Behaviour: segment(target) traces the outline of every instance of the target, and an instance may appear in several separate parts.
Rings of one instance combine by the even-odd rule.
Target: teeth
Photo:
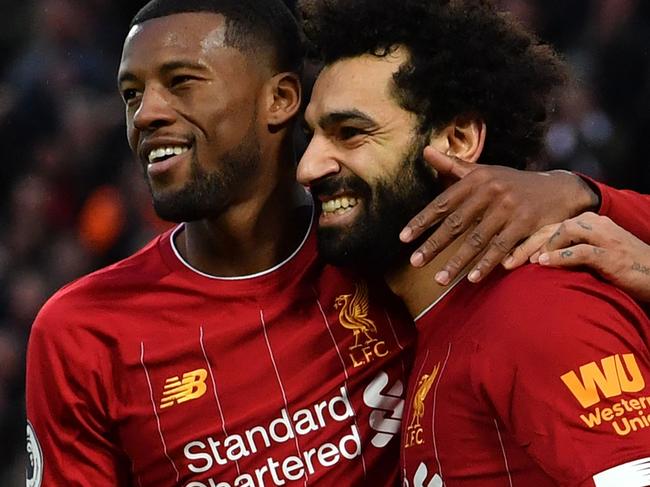
[[[157,160],[166,157],[176,155],[180,155],[188,151],[190,147],[184,146],[170,146],[166,147],[161,147],[153,150],[149,153],[148,158],[149,162],[152,163]]]
[[[322,203],[322,209],[323,213],[342,213],[346,210],[355,206],[358,204],[358,199],[351,197],[341,197],[339,198],[333,199]]]

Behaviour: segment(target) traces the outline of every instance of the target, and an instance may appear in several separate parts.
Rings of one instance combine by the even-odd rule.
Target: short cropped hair
[[[229,46],[254,55],[263,53],[268,57],[268,48],[272,49],[272,66],[278,70],[300,72],[303,61],[303,39],[296,19],[287,6],[280,0],[151,0],[132,18],[131,27],[149,20],[179,13],[204,12],[220,14],[225,17],[227,29],[225,43]]]
[[[302,0],[301,11],[305,31],[314,51],[325,64],[365,54],[383,57],[399,46],[405,46],[411,56],[394,77],[394,94],[401,107],[419,116],[421,133],[442,128],[458,116],[479,116],[487,125],[487,141],[480,161],[522,168],[540,151],[551,108],[551,93],[566,80],[565,66],[553,49],[541,43],[507,14],[499,13],[487,0]]]

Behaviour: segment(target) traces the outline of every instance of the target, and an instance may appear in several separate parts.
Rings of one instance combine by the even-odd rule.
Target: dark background
[[[33,317],[46,298],[64,283],[135,251],[164,226],[153,216],[146,187],[126,145],[122,104],[115,89],[115,77],[122,43],[129,20],[142,3],[123,0],[0,0],[2,16],[0,27],[0,101],[0,225],[3,230],[0,240],[0,486],[24,486],[24,351]],[[557,112],[547,138],[547,151],[538,164],[584,172],[614,185],[650,193],[650,175],[646,147],[650,133],[650,2],[639,0],[506,0],[499,2],[559,49],[572,66],[575,83],[561,91]]]

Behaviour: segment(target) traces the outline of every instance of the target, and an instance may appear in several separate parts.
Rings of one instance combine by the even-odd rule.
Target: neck
[[[273,267],[291,255],[303,240],[311,219],[311,203],[305,191],[295,180],[295,170],[293,164],[284,164],[275,174],[259,173],[259,184],[253,184],[253,189],[248,196],[239,200],[217,217],[187,223],[183,232],[177,235],[175,243],[182,257],[200,271],[216,276],[229,277],[255,274]],[[268,185],[271,180],[277,181],[275,185]]]
[[[460,247],[464,239],[465,233],[439,254],[428,264],[421,268],[414,268],[408,260],[408,255],[403,258],[390,270],[385,275],[385,280],[393,292],[403,300],[412,317],[416,317],[445,293],[451,285],[447,286],[441,286],[434,279],[436,274],[443,269],[444,265],[455,253]],[[469,265],[459,273],[460,279],[466,275],[470,267]]]

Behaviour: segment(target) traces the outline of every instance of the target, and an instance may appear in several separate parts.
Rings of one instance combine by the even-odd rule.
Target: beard
[[[259,143],[255,129],[252,126],[248,133],[237,147],[223,155],[219,161],[219,167],[212,171],[206,171],[199,162],[195,151],[192,156],[189,181],[178,191],[166,193],[157,193],[153,191],[150,182],[146,177],[152,195],[154,210],[159,217],[166,221],[178,223],[196,221],[219,216],[231,204],[247,181],[251,179],[259,169],[261,157]]]
[[[328,262],[338,266],[352,266],[373,272],[384,272],[396,261],[400,254],[412,248],[399,241],[399,234],[408,221],[427,205],[441,190],[432,170],[423,158],[423,151],[427,144],[426,137],[416,138],[415,147],[405,156],[393,177],[381,180],[372,186],[357,176],[352,175],[318,182],[311,187],[315,197],[319,194],[333,194],[343,188],[350,191],[363,201],[361,211],[353,223],[345,227],[338,226],[318,227],[318,246],[321,256]]]

